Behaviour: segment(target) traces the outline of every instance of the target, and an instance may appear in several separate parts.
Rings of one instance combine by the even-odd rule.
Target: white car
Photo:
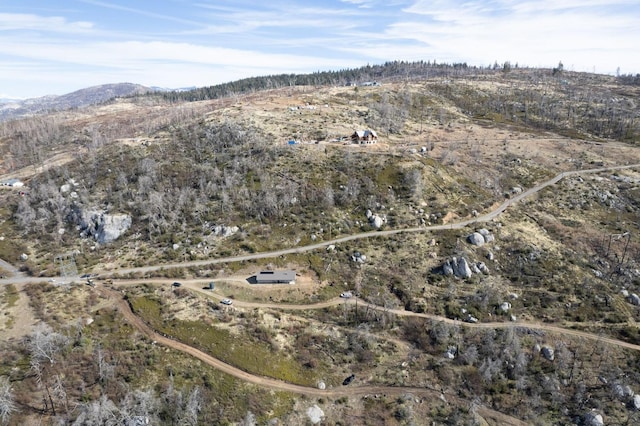
[[[231,299],[225,298],[223,299],[222,299],[220,303],[224,304],[225,305],[231,305],[233,303]]]
[[[340,294],[340,297],[343,298],[351,298],[353,296],[351,292],[347,291],[349,292],[344,292]]]

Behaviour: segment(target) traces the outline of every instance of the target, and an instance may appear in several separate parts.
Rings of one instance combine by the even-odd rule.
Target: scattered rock
[[[174,250],[178,250],[180,248],[180,244],[176,243],[175,242],[172,246],[173,251]]]
[[[24,253],[23,252],[20,256],[20,260],[23,261],[29,260],[28,259],[28,255]]]
[[[633,404],[633,408],[636,410],[640,410],[640,395],[634,395],[632,402]]]
[[[327,246],[326,250],[329,251],[334,251],[335,249],[335,245],[332,244],[332,245]]]
[[[628,298],[629,302],[634,305],[640,306],[640,296],[634,293],[633,293],[628,296]]]
[[[476,266],[479,271],[480,272],[486,275],[487,274],[489,274],[489,270],[487,266],[484,262],[478,262]]]
[[[367,258],[366,256],[357,251],[352,254],[351,259],[354,262],[361,263],[365,263],[365,262]]]
[[[233,235],[239,231],[239,229],[237,226],[233,226],[229,227],[225,225],[215,225],[210,228],[212,233],[213,234],[218,237],[228,237],[232,235]]]
[[[431,239],[426,243],[430,246],[436,246],[437,244],[436,240],[432,238],[433,239]]]
[[[486,256],[489,261],[493,261],[495,258],[495,257],[493,253],[494,252],[488,252]]]
[[[318,389],[322,390],[326,389],[326,385],[324,381],[318,381],[317,385]]]

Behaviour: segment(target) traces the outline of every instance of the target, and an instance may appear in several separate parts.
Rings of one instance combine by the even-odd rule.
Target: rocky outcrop
[[[467,260],[463,257],[458,258],[454,256],[451,260],[447,260],[442,267],[444,275],[453,275],[460,278],[468,278],[472,276],[472,271]]]
[[[488,274],[489,270],[487,266],[483,262],[471,263],[464,257],[453,257],[450,259],[446,260],[442,267],[442,273],[446,276],[455,276],[459,278],[470,278],[474,273],[479,274],[479,273]]]
[[[366,255],[363,254],[357,251],[351,255],[351,259],[353,262],[360,263],[365,263],[367,259]]]
[[[107,244],[113,242],[126,232],[131,227],[132,221],[131,215],[123,214],[109,214],[94,210],[89,210],[80,212],[79,223],[82,237],[91,237],[101,244]]]
[[[212,225],[210,228],[213,235],[217,236],[218,237],[228,237],[232,235],[233,235],[239,231],[239,228],[236,226],[216,225]]]
[[[494,242],[495,238],[488,229],[483,228],[473,233],[467,237],[467,241],[471,244],[477,246],[482,246],[487,243]]]
[[[306,412],[307,416],[309,420],[312,424],[317,424],[321,422],[325,415],[322,409],[317,405],[313,405],[313,406],[308,408]]]
[[[384,216],[380,216],[371,212],[371,210],[367,210],[366,212],[366,216],[371,226],[376,229],[380,229],[386,222],[386,217]]]

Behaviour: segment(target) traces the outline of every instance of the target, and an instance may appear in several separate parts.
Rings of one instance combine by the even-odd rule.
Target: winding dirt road
[[[453,395],[443,395],[437,390],[413,387],[363,386],[345,387],[322,390],[293,384],[251,374],[223,362],[201,351],[183,343],[167,338],[157,333],[132,312],[128,304],[119,292],[100,286],[98,291],[113,300],[127,321],[142,334],[163,345],[188,354],[219,370],[245,381],[272,389],[319,397],[332,397],[375,394],[398,395],[409,393],[419,394],[434,399],[444,397],[448,400],[464,405],[470,403]],[[413,228],[366,232],[343,237],[306,246],[268,252],[197,261],[112,270],[102,274],[103,277],[116,274],[143,273],[172,268],[198,266],[275,257],[283,255],[306,252],[349,241],[367,238],[385,236],[408,232],[421,232],[463,228],[472,224],[490,221],[502,213],[511,205],[569,176],[635,168],[640,168],[640,164],[564,172],[505,201],[493,211],[475,218],[450,224]],[[467,323],[438,316],[395,309],[387,309],[358,300],[361,306],[402,316],[414,316],[466,327],[479,328],[517,328],[542,330],[615,345],[640,352],[640,346],[614,339],[576,330],[538,323],[509,323],[503,322],[481,323]],[[345,303],[355,304],[357,299],[353,298],[348,300],[337,299],[310,305],[290,305],[235,301],[236,306],[251,308],[266,308],[294,310],[320,309]],[[479,405],[476,409],[479,414],[492,423],[503,425],[525,425],[520,420]],[[14,276],[0,280],[0,284],[21,283],[30,278]],[[4,268],[15,273],[8,263]]]
[[[510,206],[534,194],[547,187],[555,184],[564,178],[578,175],[599,173],[618,170],[640,168],[640,164],[627,165],[563,172],[550,179],[535,186],[505,201],[489,213],[463,221],[448,224],[378,231],[373,231],[354,234],[305,246],[266,252],[234,256],[222,258],[138,267],[116,269],[102,273],[101,276],[111,276],[115,274],[144,273],[167,269],[183,267],[204,266],[208,265],[277,257],[289,254],[302,253],[324,248],[328,246],[361,239],[386,236],[403,233],[425,232],[452,229],[460,229],[473,224],[488,222],[501,214]]]
[[[443,398],[460,406],[470,406],[470,402],[454,395],[444,394],[439,391],[422,387],[384,386],[379,385],[339,387],[321,390],[316,388],[303,386],[285,382],[271,378],[255,375],[225,363],[195,348],[178,341],[167,338],[159,334],[133,313],[129,305],[119,292],[105,287],[101,287],[97,290],[104,296],[115,302],[118,309],[128,323],[149,339],[157,343],[179,351],[194,357],[211,366],[225,373],[247,382],[273,390],[278,390],[316,397],[329,397],[334,398],[344,396],[384,395],[398,396],[406,394],[416,394],[434,400],[439,400]],[[480,415],[491,424],[514,426],[527,425],[518,419],[483,406],[474,407]]]

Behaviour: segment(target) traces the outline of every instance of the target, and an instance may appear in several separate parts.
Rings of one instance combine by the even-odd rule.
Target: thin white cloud
[[[619,65],[622,72],[640,72],[640,4],[635,0],[335,0],[331,3],[278,0],[260,4],[247,0],[190,0],[174,0],[135,7],[130,3],[102,0],[79,0],[74,4],[81,6],[56,13],[63,16],[47,17],[26,13],[18,14],[0,13],[0,91],[16,93],[12,82],[41,82],[83,85],[98,78],[174,87],[211,84],[243,77],[279,73],[298,73],[355,67],[368,63],[380,63],[393,60],[437,60],[441,62],[466,62],[471,65],[486,65],[508,61],[531,66],[554,66],[561,60],[570,69],[613,73]],[[32,90],[34,84],[21,86]],[[54,88],[45,92],[61,92]],[[22,10],[16,5],[11,11]]]
[[[560,60],[574,64],[578,70],[592,70],[595,65],[602,72],[612,72],[621,61],[628,68],[640,69],[640,53],[634,42],[640,38],[640,12],[637,2],[628,0],[608,1],[602,0],[526,1],[509,0],[456,2],[419,0],[413,5],[404,9],[408,16],[403,20],[388,26],[385,33],[389,40],[405,40],[414,51],[426,52],[443,60],[483,64],[491,63],[495,60],[525,63],[532,66],[552,66]],[[391,47],[383,50],[372,48],[366,54],[381,55],[390,53]],[[407,46],[399,46],[400,53]]]
[[[0,31],[30,30],[31,31],[36,30],[61,33],[86,33],[94,27],[93,23],[85,21],[80,21],[72,22],[62,17],[55,16],[53,17],[44,17],[30,14],[0,13]]]
[[[147,17],[191,25],[200,25],[201,22],[182,18],[172,15],[152,12],[148,10],[129,7],[97,0],[78,0],[80,2],[109,9],[131,13]]]

